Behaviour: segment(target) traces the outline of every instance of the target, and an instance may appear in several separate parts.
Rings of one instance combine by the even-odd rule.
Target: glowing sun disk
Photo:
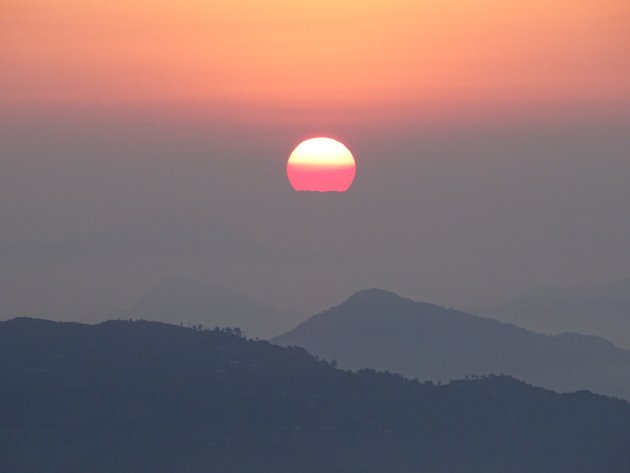
[[[327,192],[331,191],[344,192],[350,188],[356,173],[356,164],[352,154],[345,145],[333,139],[322,137],[305,140],[297,146],[291,154],[287,163],[287,174],[292,187],[297,191],[312,191]]]

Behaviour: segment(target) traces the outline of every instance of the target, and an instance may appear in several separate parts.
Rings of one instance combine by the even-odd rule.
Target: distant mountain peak
[[[619,381],[619,374],[630,365],[630,351],[621,350],[604,340],[573,334],[552,337],[531,332],[513,325],[424,302],[417,302],[382,289],[368,289],[356,293],[344,302],[310,318],[291,331],[273,339],[277,344],[303,347],[314,355],[337,362],[342,368],[355,370],[365,368],[389,371],[420,379],[453,379],[471,375],[505,373],[538,385],[564,391],[586,389],[630,399],[630,383]]]
[[[345,303],[358,303],[381,304],[386,304],[394,302],[400,303],[401,302],[414,302],[409,299],[407,299],[391,291],[375,288],[371,288],[369,289],[361,290],[353,294]]]

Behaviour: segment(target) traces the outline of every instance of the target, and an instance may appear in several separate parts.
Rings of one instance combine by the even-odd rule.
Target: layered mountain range
[[[0,323],[0,470],[13,473],[49,472],[54,473],[199,473],[203,472],[274,473],[413,473],[532,473],[626,473],[630,458],[630,403],[582,392],[560,395],[501,375],[440,385],[367,370],[353,373],[339,369],[299,348],[285,348],[262,341],[248,341],[231,330],[202,330],[150,322],[113,321],[95,325],[16,319]],[[383,294],[358,295],[359,302],[366,296],[383,298]],[[394,299],[402,307],[409,302]]]
[[[301,346],[317,356],[336,361],[340,367],[351,369],[370,368],[389,371],[420,379],[442,380],[457,379],[468,376],[504,373],[537,385],[560,391],[571,391],[586,389],[596,392],[630,399],[630,351],[624,350],[599,337],[567,333],[552,336],[535,333],[507,323],[400,297],[388,291],[375,289],[358,292],[343,303],[310,318],[294,329],[274,339],[275,344]]]

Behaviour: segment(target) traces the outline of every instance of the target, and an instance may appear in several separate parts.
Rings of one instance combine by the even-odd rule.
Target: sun
[[[303,141],[292,152],[287,163],[287,175],[290,183],[295,191],[338,192],[345,192],[350,188],[354,180],[356,172],[356,164],[353,155],[345,145],[333,139],[324,137],[318,137]]]

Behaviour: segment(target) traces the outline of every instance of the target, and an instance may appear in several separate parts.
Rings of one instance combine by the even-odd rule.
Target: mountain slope
[[[533,333],[514,326],[429,304],[412,301],[383,290],[360,291],[344,303],[309,319],[293,330],[273,340],[277,344],[302,346],[313,354],[338,362],[341,367],[355,369],[367,367],[395,372],[421,379],[445,380],[472,375],[495,373],[505,373],[535,384],[563,391],[587,389],[600,393],[630,398],[630,352],[618,348],[603,339],[575,334],[566,334],[552,337]]]
[[[340,371],[296,348],[283,348],[264,342],[248,341],[226,332],[194,330],[156,323],[113,321],[94,326],[27,319],[15,319],[0,324],[0,470],[15,473],[47,472],[188,473],[214,472],[263,473],[382,473],[386,472],[471,473],[591,473],[595,471],[626,473],[630,455],[626,446],[630,435],[630,404],[586,393],[560,395],[503,377],[457,382],[441,387],[365,370],[356,374]]]
[[[502,320],[509,321],[530,329],[550,333],[555,333],[570,330],[604,337],[625,348],[630,348],[630,280],[626,280],[602,285],[563,288],[561,287],[541,287],[535,288],[497,307],[475,311]]]

